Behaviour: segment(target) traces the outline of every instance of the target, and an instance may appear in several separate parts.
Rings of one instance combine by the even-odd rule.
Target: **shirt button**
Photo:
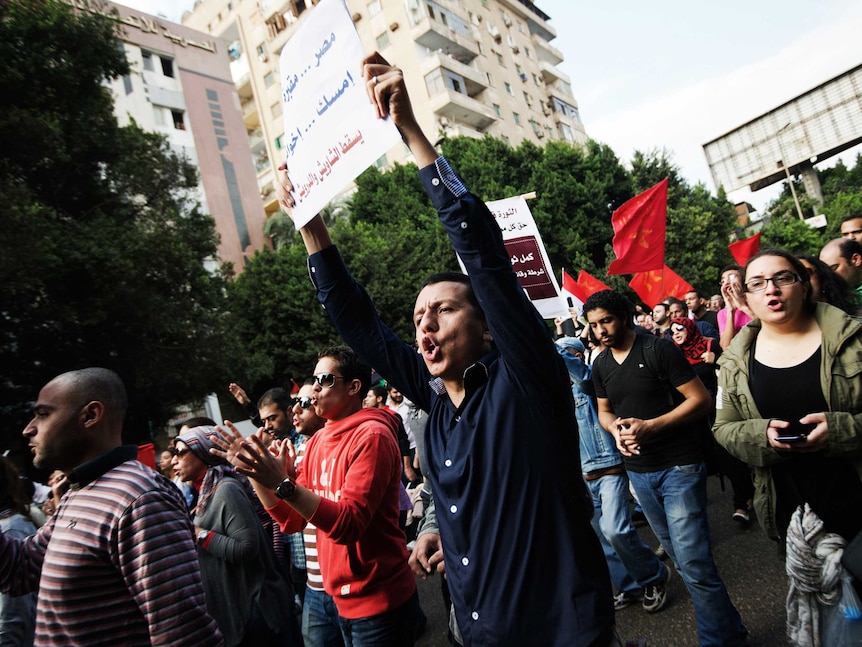
[[[454,514],[455,513],[457,513],[458,509],[457,505],[453,504],[450,508],[450,512]]]
[[[479,618],[479,613],[475,611],[473,612],[472,612],[471,616],[473,620],[478,620]]]
[[[440,179],[435,177],[431,181],[432,185],[436,187],[437,186],[440,184]]]
[[[470,561],[468,557],[464,556],[461,561],[463,566],[468,566]]]
[[[447,467],[451,467],[452,463],[452,461],[451,459],[447,459],[444,461],[444,465]]]
[[[466,229],[468,226],[469,225],[465,222],[462,222],[460,225],[460,226],[462,229]]]

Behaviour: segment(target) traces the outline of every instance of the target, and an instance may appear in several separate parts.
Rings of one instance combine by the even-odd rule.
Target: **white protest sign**
[[[536,224],[524,198],[519,196],[486,203],[501,230],[506,249],[519,282],[542,317],[547,319],[571,317],[565,299],[560,296],[560,290]],[[463,270],[465,269],[459,258]]]
[[[283,111],[285,128],[284,141],[287,162],[296,202],[293,212],[295,227],[302,227],[359,174],[401,139],[391,119],[379,120],[366,92],[365,82],[361,75],[361,62],[366,55],[344,0],[322,0],[283,48],[280,59]]]

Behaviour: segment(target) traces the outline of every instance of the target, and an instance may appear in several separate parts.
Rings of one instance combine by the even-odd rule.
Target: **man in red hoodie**
[[[263,505],[286,533],[299,532],[309,521],[317,527],[319,561],[325,589],[335,602],[346,644],[355,647],[413,646],[420,614],[415,579],[409,567],[405,536],[399,527],[399,486],[401,475],[401,458],[396,436],[396,420],[389,412],[361,406],[370,386],[371,370],[349,347],[337,346],[324,349],[318,356],[312,401],[316,414],[327,421],[324,427],[308,440],[304,461],[294,468],[295,451],[289,441],[280,441],[274,456],[259,432],[246,440],[231,426],[231,434],[223,431],[222,454],[250,479]]]

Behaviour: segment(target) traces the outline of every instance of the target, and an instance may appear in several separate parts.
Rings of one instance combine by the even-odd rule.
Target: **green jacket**
[[[770,466],[788,459],[768,445],[766,433],[769,423],[757,410],[750,390],[748,365],[750,349],[761,327],[760,320],[754,320],[740,331],[718,362],[720,367],[716,419],[713,431],[717,441],[733,455],[754,467],[755,508],[759,521],[770,538],[777,539],[785,535],[784,529],[779,529],[775,521],[776,497]],[[820,383],[829,408],[826,417],[829,433],[829,455],[849,458],[862,478],[862,321],[846,315],[839,309],[825,304],[818,304],[815,315],[823,335]]]

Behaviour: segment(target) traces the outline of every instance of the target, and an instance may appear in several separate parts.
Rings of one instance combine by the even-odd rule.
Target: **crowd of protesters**
[[[636,603],[655,614],[669,605],[667,583],[676,572],[692,597],[699,645],[744,646],[748,632],[713,560],[706,509],[706,477],[716,471],[730,478],[734,491],[733,520],[746,525],[752,517],[786,550],[790,580],[788,632],[793,644],[820,644],[819,607],[840,598],[842,581],[859,586],[862,539],[862,358],[860,217],[848,218],[843,237],[826,245],[818,260],[769,249],[724,270],[712,299],[697,290],[639,309],[613,290],[594,293],[556,341],[519,285],[493,216],[431,144],[415,121],[401,71],[374,54],[363,62],[367,92],[380,117],[392,117],[419,167],[419,175],[468,274],[440,273],[417,288],[414,343],[400,341],[380,318],[363,286],[354,281],[319,215],[301,228],[312,284],[345,345],[324,348],[296,393],[274,388],[255,401],[235,382],[228,389],[260,428],[245,438],[232,423],[193,418],[182,427],[153,470],[120,440],[128,397],[119,376],[104,368],[86,368],[60,374],[41,389],[24,432],[37,468],[55,471],[35,508],[11,462],[0,459],[0,645],[229,645],[404,647],[414,644],[425,625],[415,578],[443,572],[453,645],[621,646],[614,611]],[[642,512],[670,561],[650,551],[633,526],[632,505]],[[291,180],[283,168],[279,197],[287,210],[294,206]],[[827,561],[832,577],[812,582],[806,575]]]

